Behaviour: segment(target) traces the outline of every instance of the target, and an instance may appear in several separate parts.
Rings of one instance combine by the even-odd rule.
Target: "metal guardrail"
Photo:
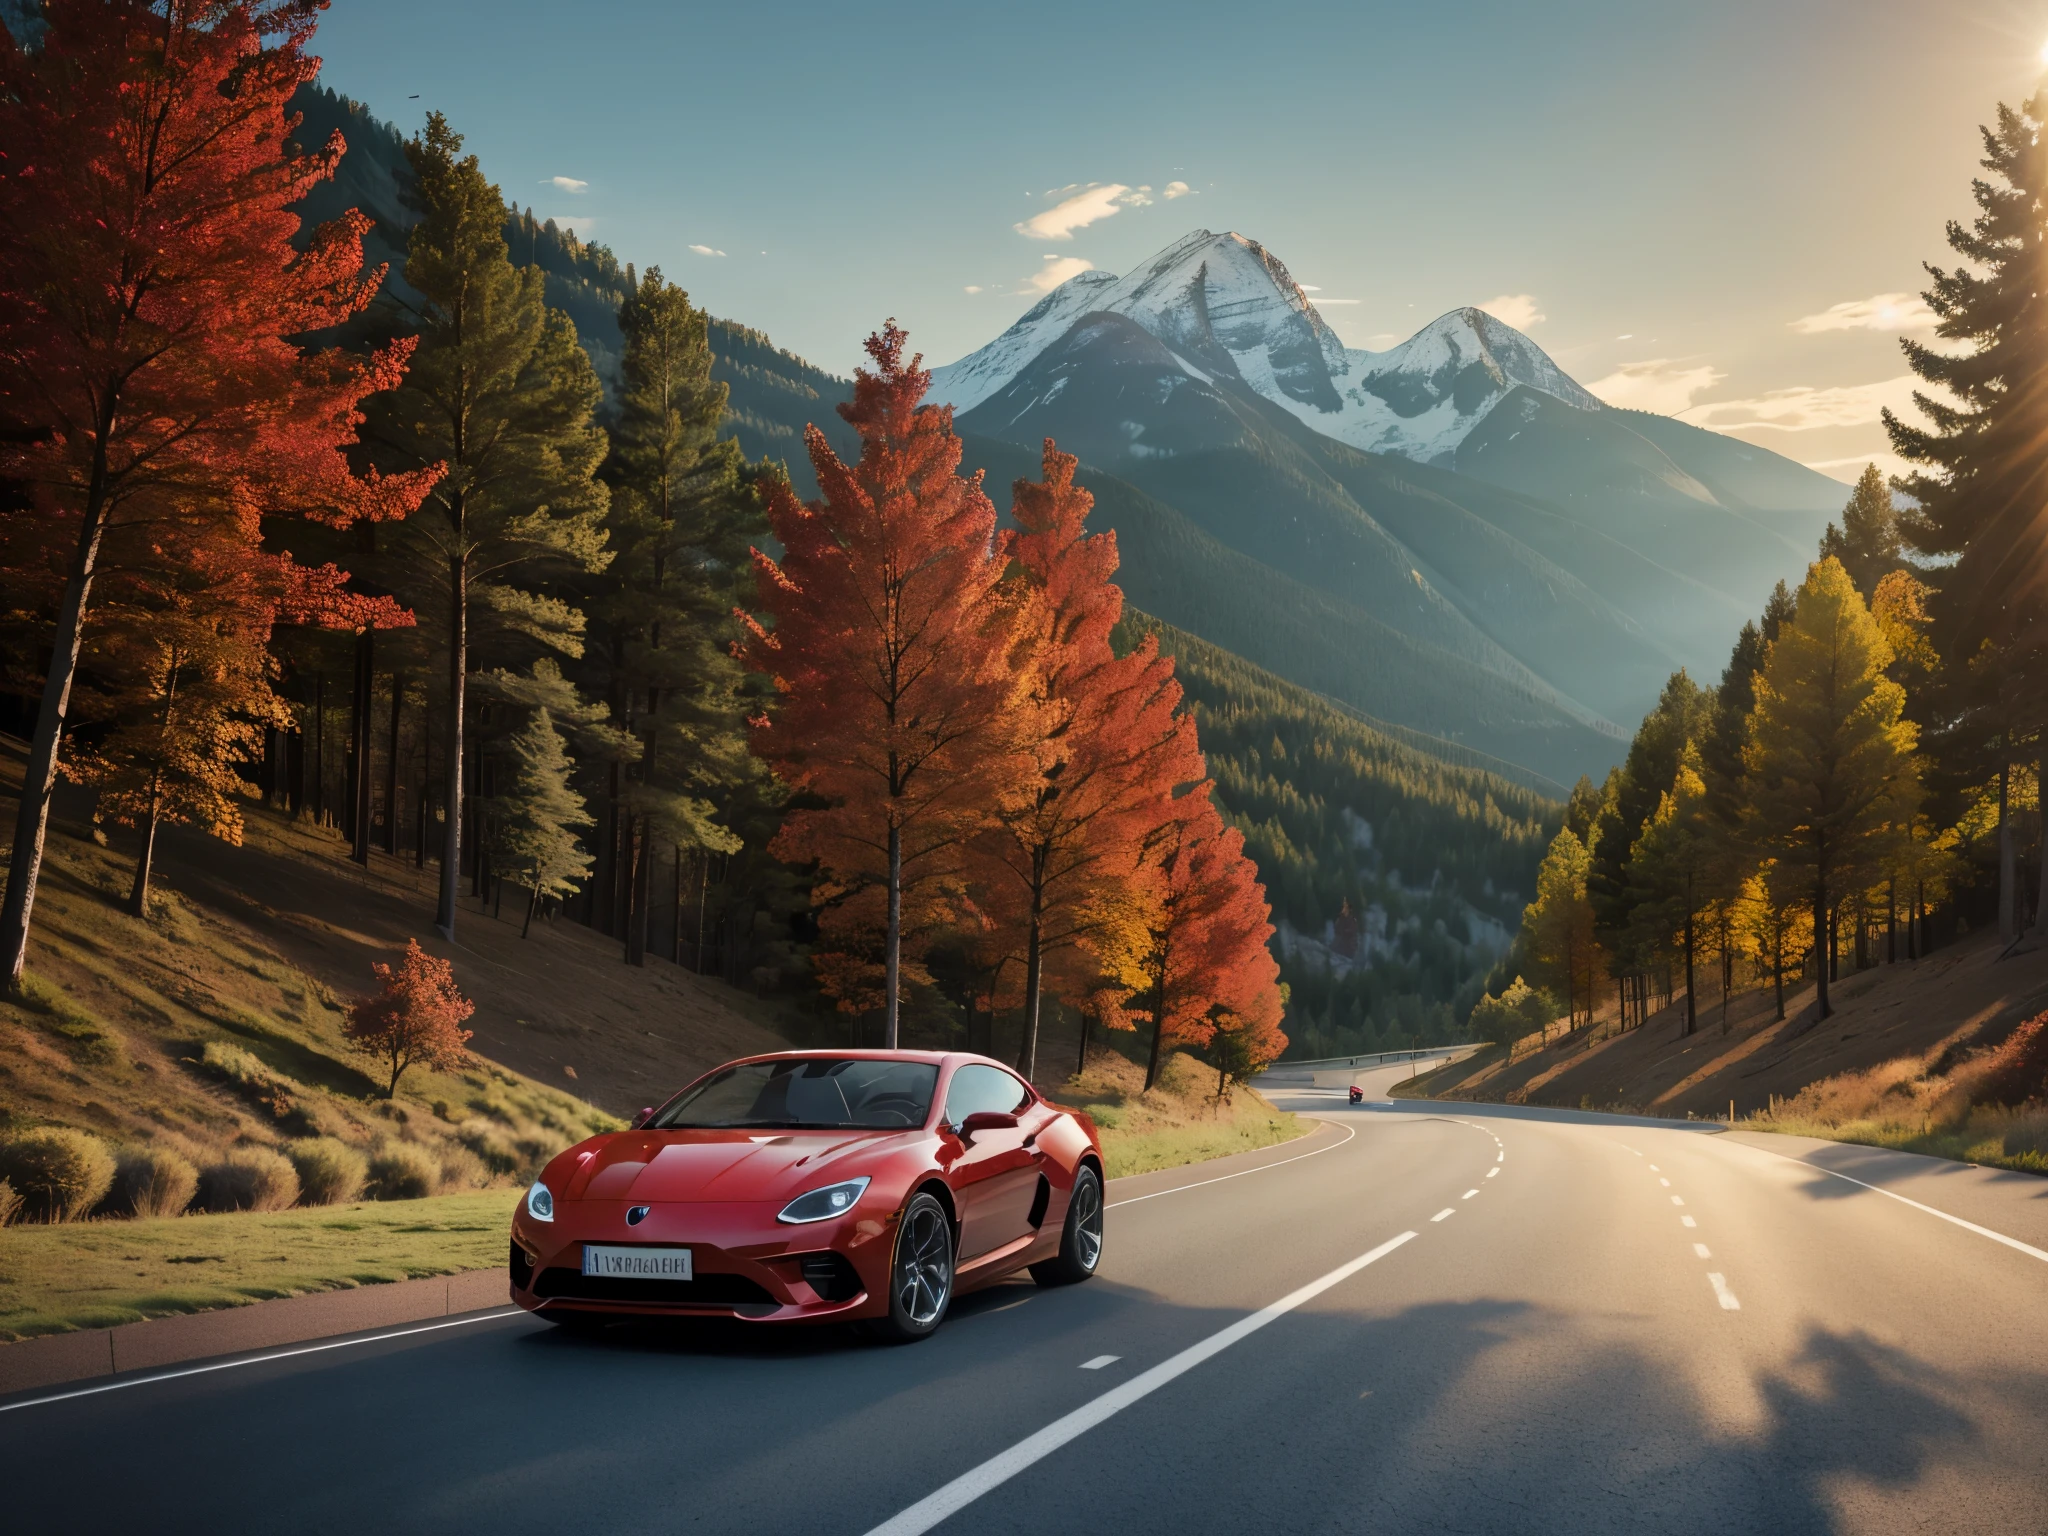
[[[1416,1049],[1307,1060],[1286,1060],[1274,1062],[1268,1069],[1269,1073],[1298,1069],[1311,1070],[1318,1068],[1367,1067],[1393,1062],[1405,1062],[1441,1056],[1460,1051],[1477,1050],[1483,1042],[1469,1042]]]

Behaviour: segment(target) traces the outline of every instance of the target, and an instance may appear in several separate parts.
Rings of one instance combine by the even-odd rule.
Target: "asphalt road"
[[[2048,1183],[1887,1154],[1606,1117],[1513,1108],[1342,1104],[1341,1089],[1276,1095],[1333,1123],[1289,1147],[1114,1185],[1104,1272],[1087,1286],[1041,1293],[1025,1280],[965,1298],[931,1341],[897,1349],[826,1332],[651,1328],[581,1341],[516,1315],[11,1407],[0,1403],[0,1467],[10,1531],[791,1533],[1316,1532],[2048,1531]],[[1763,1148],[1825,1160],[1842,1178]]]

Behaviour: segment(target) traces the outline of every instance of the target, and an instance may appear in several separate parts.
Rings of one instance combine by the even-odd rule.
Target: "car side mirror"
[[[1005,1129],[1015,1129],[1019,1124],[1017,1116],[1011,1113],[995,1111],[978,1111],[968,1115],[959,1125],[959,1133],[963,1139],[971,1139],[976,1133]]]
[[[644,1127],[651,1119],[654,1113],[654,1108],[650,1106],[641,1108],[632,1118],[630,1128],[636,1130]]]

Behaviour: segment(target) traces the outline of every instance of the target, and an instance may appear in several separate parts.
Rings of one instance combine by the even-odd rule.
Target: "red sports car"
[[[788,1052],[738,1060],[701,1077],[625,1131],[597,1136],[556,1156],[527,1193],[512,1221],[511,1299],[555,1323],[588,1326],[630,1315],[724,1315],[774,1322],[864,1320],[900,1341],[925,1337],[940,1324],[954,1295],[1028,1267],[1040,1285],[1085,1281],[1098,1268],[1103,1242],[1103,1166],[1098,1131],[1087,1115],[1049,1103],[1011,1070],[978,1055],[911,1051]]]

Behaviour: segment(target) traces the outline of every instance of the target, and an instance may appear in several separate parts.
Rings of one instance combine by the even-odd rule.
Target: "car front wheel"
[[[906,1343],[929,1336],[940,1325],[951,1301],[954,1273],[954,1240],[951,1224],[941,1203],[929,1193],[921,1192],[909,1200],[899,1223],[890,1281],[888,1316],[877,1324],[884,1338]]]
[[[1029,1267],[1034,1280],[1042,1286],[1073,1284],[1090,1278],[1098,1268],[1103,1246],[1103,1203],[1101,1183],[1093,1168],[1084,1164],[1077,1170],[1057,1256]]]

